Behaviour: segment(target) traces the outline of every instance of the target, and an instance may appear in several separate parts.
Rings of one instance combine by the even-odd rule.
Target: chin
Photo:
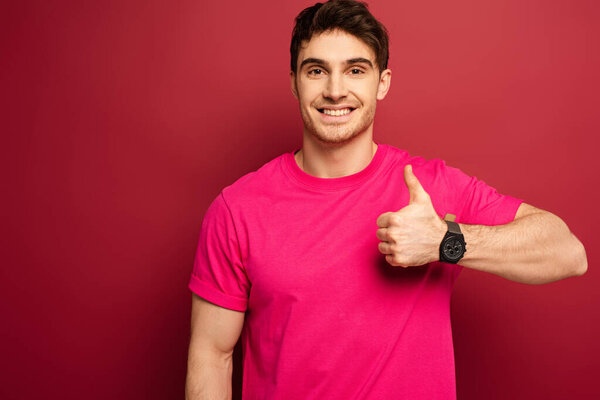
[[[337,144],[344,143],[349,141],[360,134],[361,130],[353,130],[349,128],[345,127],[340,127],[339,129],[329,127],[325,128],[318,128],[315,130],[311,130],[312,134],[320,141],[326,143],[333,144]]]

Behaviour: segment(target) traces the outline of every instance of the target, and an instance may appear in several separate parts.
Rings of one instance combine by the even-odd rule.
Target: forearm
[[[557,216],[548,212],[541,212],[526,215],[507,224],[494,226],[460,224],[467,246],[467,251],[459,264],[463,266],[498,275],[510,280],[530,284],[540,284],[547,283],[573,276],[583,275],[587,268],[587,259],[583,245],[570,231],[565,223]]]
[[[189,353],[188,366],[185,391],[186,393],[186,400],[230,400],[232,397],[232,354],[226,355],[208,352],[195,351]]]

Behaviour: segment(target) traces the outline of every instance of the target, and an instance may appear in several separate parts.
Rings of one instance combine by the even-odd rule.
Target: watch
[[[466,250],[466,242],[464,241],[464,237],[461,231],[458,223],[452,221],[444,220],[448,226],[448,230],[441,242],[439,250],[440,254],[440,261],[442,262],[456,264],[463,257]]]

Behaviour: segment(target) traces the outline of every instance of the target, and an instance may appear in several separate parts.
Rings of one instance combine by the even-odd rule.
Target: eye
[[[318,68],[316,68],[311,70],[307,73],[310,75],[318,75],[322,73],[322,70]]]
[[[357,68],[353,68],[352,70],[351,68],[351,73],[355,75],[356,75],[364,73],[361,69]]]

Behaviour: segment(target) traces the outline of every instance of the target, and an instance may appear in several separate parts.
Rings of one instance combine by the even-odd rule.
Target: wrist
[[[463,258],[467,251],[467,244],[461,229],[461,225],[455,222],[447,220],[444,220],[447,229],[440,243],[439,250],[439,261],[452,264],[456,264]]]
[[[440,255],[439,248],[440,250],[440,245],[448,229],[446,223],[444,219],[439,218],[436,224],[435,233],[433,236],[434,238],[432,245],[432,262],[440,261]]]

